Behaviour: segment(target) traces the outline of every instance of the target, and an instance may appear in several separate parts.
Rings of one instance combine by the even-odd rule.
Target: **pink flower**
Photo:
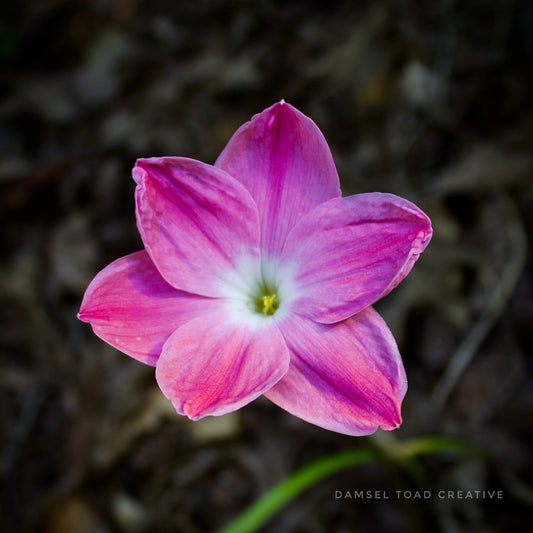
[[[219,416],[239,409],[262,394],[293,415],[327,429],[350,435],[368,435],[380,427],[389,431],[401,425],[400,407],[408,385],[398,348],[389,329],[371,305],[392,290],[406,276],[432,236],[430,219],[412,203],[390,194],[372,193],[341,198],[338,176],[327,143],[314,122],[282,100],[255,117],[237,131],[213,166],[186,158],[167,157],[138,160],[132,174],[136,182],[136,218],[145,249],[119,259],[100,272],[87,289],[78,318],[91,324],[96,335],[121,351],[146,364],[155,366],[158,385],[179,413],[195,420],[210,415]]]

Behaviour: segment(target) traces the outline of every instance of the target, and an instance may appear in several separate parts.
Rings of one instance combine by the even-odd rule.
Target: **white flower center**
[[[276,262],[264,261],[261,266],[255,261],[244,259],[239,263],[239,268],[225,279],[224,290],[227,300],[229,309],[236,311],[255,322],[256,319],[280,319],[289,311],[291,302],[295,300],[297,292],[294,288],[292,272],[289,268],[279,266]]]

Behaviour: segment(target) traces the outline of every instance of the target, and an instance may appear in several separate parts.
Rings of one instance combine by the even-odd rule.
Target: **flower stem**
[[[305,490],[327,477],[337,472],[366,463],[371,462],[377,458],[377,452],[365,448],[334,454],[317,461],[305,467],[269,491],[238,517],[218,533],[250,533],[257,530],[263,524],[283,506]]]
[[[479,454],[479,450],[467,443],[442,437],[430,437],[411,440],[403,443],[398,441],[389,449],[383,450],[364,448],[334,454],[314,462],[298,471],[284,481],[271,489],[218,533],[252,533],[258,530],[271,517],[284,506],[304,491],[325,478],[340,471],[378,460],[384,456],[393,461],[402,461],[422,455],[447,452]]]

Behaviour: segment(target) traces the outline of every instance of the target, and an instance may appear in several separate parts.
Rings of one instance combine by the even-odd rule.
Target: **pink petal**
[[[279,265],[291,265],[295,284],[299,295],[292,307],[300,313],[322,323],[337,322],[351,316],[377,301],[391,290],[408,274],[417,258],[428,244],[432,234],[431,223],[428,217],[412,203],[390,194],[372,193],[331,200],[317,207],[300,222],[289,235]]]
[[[138,160],[133,172],[136,182],[137,220],[140,233],[148,253],[165,280],[176,288],[206,296],[224,296],[228,277],[240,277],[245,262],[249,277],[257,278],[259,274],[259,225],[257,209],[252,198],[242,185],[220,169],[186,158],[169,157]]]
[[[164,395],[171,400],[177,412],[195,420],[208,416],[219,416],[238,409],[256,398],[282,378],[288,369],[289,354],[282,336],[274,321],[257,317],[263,324],[248,324],[231,320],[230,313],[222,311],[205,315],[188,323],[175,332],[166,343],[156,368],[156,378]]]
[[[253,117],[251,121],[243,125],[234,135],[215,163],[217,167],[225,170],[243,184],[251,194],[257,204],[261,219],[262,235],[262,251],[268,259],[279,256],[287,235],[290,230],[303,215],[324,201],[340,196],[339,180],[329,148],[322,134],[314,122],[287,103],[280,102]]]
[[[144,363],[155,366],[164,343],[175,330],[186,322],[218,307],[220,303],[215,300],[179,291],[168,284],[160,275],[144,250],[116,260],[101,271],[93,280],[85,293],[78,317],[82,321],[90,323],[96,335],[119,350]]]
[[[357,315],[337,324],[323,325],[293,314],[280,327],[292,356],[289,371],[278,384],[264,394],[267,398],[294,415],[326,429],[349,435],[367,435],[379,429],[390,430],[397,428],[402,423],[400,407],[407,388],[407,382],[401,358],[393,336],[380,316],[370,307]]]

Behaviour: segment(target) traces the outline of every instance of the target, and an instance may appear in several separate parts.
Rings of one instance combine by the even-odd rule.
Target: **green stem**
[[[271,489],[218,533],[253,533],[280,509],[297,496],[310,487],[327,477],[340,471],[383,458],[402,463],[421,455],[450,452],[461,453],[480,454],[479,450],[469,444],[453,439],[438,437],[427,437],[404,442],[389,439],[386,445],[380,450],[365,448],[337,453],[317,461],[303,468],[281,483]]]
[[[305,490],[327,477],[337,472],[366,463],[373,461],[377,458],[377,453],[369,449],[359,449],[332,455],[317,461],[305,467],[280,484],[276,486],[253,504],[242,514],[218,533],[250,533],[255,531],[262,525],[283,506]]]

